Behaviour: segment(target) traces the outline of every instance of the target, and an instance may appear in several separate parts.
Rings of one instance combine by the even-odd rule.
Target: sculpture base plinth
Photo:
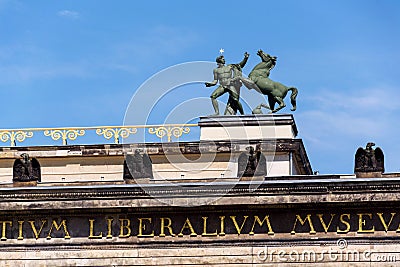
[[[151,183],[149,182],[153,179],[149,178],[134,178],[132,179],[124,179],[126,185],[127,184],[146,184]]]
[[[294,139],[297,135],[297,128],[292,114],[267,114],[265,115],[253,115],[231,116],[216,116],[200,117],[200,120],[198,124],[200,127],[200,140],[203,141],[228,140],[247,140],[270,139]]]
[[[359,178],[381,178],[382,176],[382,172],[373,171],[371,172],[355,172],[356,177]]]
[[[13,183],[13,187],[33,187],[37,186],[37,181],[28,181],[24,182],[20,181],[14,181]]]

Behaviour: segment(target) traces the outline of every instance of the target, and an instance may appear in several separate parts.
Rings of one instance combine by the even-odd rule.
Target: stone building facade
[[[398,174],[366,173],[343,175],[318,175],[314,174],[302,140],[297,138],[297,129],[292,115],[265,115],[241,117],[202,118],[199,123],[201,130],[200,141],[193,142],[17,147],[2,147],[0,153],[0,190],[1,208],[0,215],[1,241],[0,252],[0,266],[270,266],[338,266],[397,266],[396,261],[400,261],[400,214],[398,210],[400,182]]]

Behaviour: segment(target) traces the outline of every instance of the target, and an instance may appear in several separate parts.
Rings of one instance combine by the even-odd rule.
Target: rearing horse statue
[[[254,89],[263,94],[268,96],[269,107],[270,107],[272,114],[280,110],[286,106],[283,100],[286,96],[289,90],[291,92],[291,97],[292,111],[296,111],[296,99],[298,92],[297,88],[293,87],[288,87],[278,82],[272,81],[269,77],[270,72],[272,68],[276,65],[276,59],[278,58],[265,53],[261,49],[256,53],[261,59],[263,61],[256,65],[250,73],[248,78],[242,77],[238,77],[248,89]],[[274,108],[276,103],[280,104],[276,109]]]

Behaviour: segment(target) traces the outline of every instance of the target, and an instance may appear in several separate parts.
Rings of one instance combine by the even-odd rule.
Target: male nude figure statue
[[[244,54],[244,58],[239,64],[233,64],[225,65],[225,59],[222,55],[216,58],[216,60],[218,67],[214,69],[213,73],[214,75],[214,80],[211,82],[205,82],[206,87],[214,86],[219,82],[219,87],[210,95],[215,114],[212,115],[219,115],[219,107],[216,98],[228,92],[230,96],[228,103],[232,105],[232,109],[236,111],[237,109],[243,116],[243,108],[239,100],[241,82],[234,78],[240,75],[241,77],[241,68],[243,68],[247,61],[249,55],[247,52]]]

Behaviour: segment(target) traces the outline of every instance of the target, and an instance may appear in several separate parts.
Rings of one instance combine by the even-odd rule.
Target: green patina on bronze
[[[268,96],[269,107],[272,113],[274,113],[280,110],[286,106],[283,99],[284,99],[289,91],[291,91],[291,97],[292,111],[296,111],[296,99],[298,92],[297,88],[293,87],[288,87],[278,82],[269,79],[269,75],[271,70],[276,64],[276,57],[270,55],[265,53],[261,49],[257,53],[260,57],[262,61],[253,68],[249,75],[249,78],[239,77],[239,78],[248,89],[254,89],[263,94]],[[279,105],[275,110],[275,104],[278,103]]]
[[[248,78],[242,76],[242,69],[245,65],[248,59],[249,55],[246,51],[244,58],[240,63],[225,65],[225,59],[223,55],[219,56],[216,60],[218,67],[213,71],[214,75],[214,80],[211,82],[207,82],[204,84],[208,87],[214,86],[219,82],[219,87],[210,95],[215,113],[214,115],[219,115],[219,110],[217,98],[225,93],[229,93],[229,97],[226,109],[224,115],[235,115],[238,110],[242,115],[244,114],[242,106],[239,100],[240,90],[242,83],[249,89],[254,89],[260,93],[267,96],[269,105],[261,104],[254,109],[252,113],[255,114],[262,114],[261,107],[270,109],[273,114],[286,106],[284,99],[289,91],[292,91],[290,96],[292,107],[292,111],[296,111],[296,99],[298,92],[297,88],[293,87],[289,87],[274,81],[269,78],[270,71],[275,67],[277,57],[269,55],[260,50],[256,54],[261,57],[261,62],[254,67],[250,73]],[[275,109],[276,104],[280,105]]]
[[[211,82],[207,82],[204,84],[208,87],[215,86],[219,82],[219,86],[211,95],[212,104],[215,112],[216,113],[212,115],[219,115],[219,108],[218,103],[216,99],[217,98],[226,93],[229,93],[229,97],[226,109],[224,115],[235,115],[238,109],[242,115],[244,115],[243,108],[239,100],[240,94],[240,88],[242,84],[239,77],[242,77],[242,69],[247,62],[249,55],[247,52],[244,55],[244,59],[240,63],[234,64],[225,65],[225,59],[223,55],[216,58],[216,61],[218,66],[213,72],[214,76],[214,80]]]

